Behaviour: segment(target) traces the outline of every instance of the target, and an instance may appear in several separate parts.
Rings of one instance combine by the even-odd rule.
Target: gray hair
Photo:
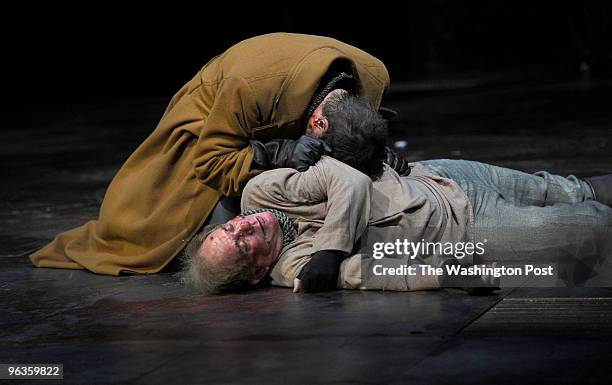
[[[200,252],[201,245],[210,234],[221,226],[221,224],[210,224],[206,226],[191,239],[183,251],[181,258],[182,269],[181,270],[181,280],[184,284],[200,293],[210,295],[241,290],[248,286],[248,280],[257,272],[257,267],[247,260],[232,264],[212,264],[206,256]]]

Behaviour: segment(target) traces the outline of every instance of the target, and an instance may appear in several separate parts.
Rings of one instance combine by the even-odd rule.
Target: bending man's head
[[[336,89],[329,93],[308,119],[306,131],[308,135],[321,139],[332,147],[332,156],[375,179],[383,173],[383,163],[385,155],[384,149],[387,139],[387,123],[373,106],[366,100],[350,94],[342,89]]]
[[[267,274],[278,258],[282,249],[283,237],[281,228],[273,213],[268,211],[246,216],[236,216],[224,224],[208,226],[194,237],[185,248],[183,276],[184,280],[199,291],[209,294],[238,290],[246,286],[256,284]]]

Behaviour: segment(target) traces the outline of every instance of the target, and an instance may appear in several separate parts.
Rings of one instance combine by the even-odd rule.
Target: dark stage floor
[[[25,256],[63,230],[68,229],[95,217],[107,184],[131,151],[145,138],[161,114],[169,97],[82,103],[48,117],[28,117],[34,126],[11,125],[0,132],[0,150],[3,172],[0,208],[2,249],[0,264],[1,306],[0,363],[63,363],[65,384],[272,383],[408,383],[413,384],[608,383],[612,373],[612,289],[505,289],[498,295],[474,298],[458,290],[406,293],[357,292],[343,291],[315,295],[294,294],[288,289],[273,288],[242,294],[202,299],[179,286],[174,273],[116,278],[76,271],[33,268]],[[612,82],[553,83],[532,81],[480,85],[476,82],[423,87],[417,84],[397,85],[387,103],[401,112],[393,127],[394,140],[407,140],[406,155],[413,160],[444,157],[478,160],[529,171],[545,170],[582,176],[612,171]]]

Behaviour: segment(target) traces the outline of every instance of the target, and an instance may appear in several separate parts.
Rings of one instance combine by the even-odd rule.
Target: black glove
[[[254,152],[254,158],[255,168],[268,169],[288,167],[293,168],[299,171],[305,171],[310,166],[314,164],[327,152],[331,152],[331,148],[321,140],[304,135],[297,140],[285,139],[277,139],[264,143],[260,141],[252,140],[250,142]]]
[[[400,156],[391,149],[389,147],[385,147],[385,159],[386,157],[385,163],[387,164],[401,176],[409,176],[411,169],[407,160]]]
[[[302,269],[297,278],[300,280],[300,287],[302,292],[312,292],[333,290],[337,288],[337,283],[340,265],[345,256],[345,252],[334,250],[321,250],[312,255],[311,259]]]

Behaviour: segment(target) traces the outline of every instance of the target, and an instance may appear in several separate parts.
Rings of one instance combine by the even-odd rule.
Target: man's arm
[[[316,233],[312,240],[313,245],[310,251],[310,260],[300,271],[288,269],[293,275],[284,282],[291,282],[297,275],[303,281],[301,286],[307,291],[329,290],[336,287],[339,267],[344,257],[352,250],[355,243],[367,226],[370,210],[371,181],[366,175],[332,158],[324,157],[318,163],[306,171],[301,173],[294,170],[282,169],[266,172],[255,178],[246,186],[242,202],[243,210],[255,208],[275,208],[291,216],[323,221],[323,225]],[[297,261],[285,263],[288,266],[295,266]],[[294,289],[299,290],[299,284]],[[300,254],[299,258],[305,257]]]
[[[248,180],[258,173],[250,169],[253,159],[253,150],[249,144],[250,128],[256,125],[257,117],[257,109],[253,94],[248,84],[242,78],[225,78],[219,85],[215,95],[214,101],[200,134],[197,144],[199,156],[194,159],[194,171],[201,182],[227,196],[239,194]]]
[[[322,250],[336,250],[349,253],[358,239],[366,228],[370,214],[371,181],[366,175],[331,157],[323,156],[320,161],[304,172],[288,169],[282,169],[266,171],[249,182],[245,188],[242,198],[242,209],[269,208],[277,209],[291,216],[324,221],[313,242],[312,253]]]
[[[265,143],[260,141],[254,140],[249,141],[254,151],[252,167],[264,170],[289,167],[300,171],[304,171],[317,162],[323,154],[332,150],[321,140],[303,134],[298,140],[286,139],[275,139]]]
[[[290,167],[302,170],[315,163],[325,151],[325,144],[320,140],[304,136],[296,140],[288,139],[275,139],[268,142],[263,142],[251,139],[251,130],[259,124],[258,111],[253,93],[247,82],[241,78],[234,77],[223,80],[218,87],[212,107],[201,131],[197,144],[199,156],[194,158],[194,171],[201,182],[227,196],[234,196],[240,194],[246,182],[262,170],[283,167]]]

